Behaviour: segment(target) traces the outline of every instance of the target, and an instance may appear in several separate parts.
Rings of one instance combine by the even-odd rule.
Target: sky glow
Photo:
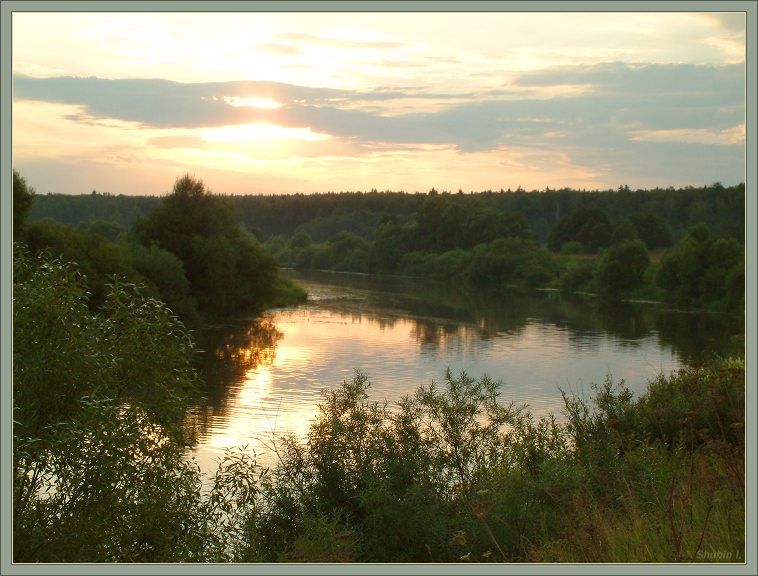
[[[93,189],[119,194],[160,194],[168,192],[176,178],[187,172],[202,178],[214,192],[239,194],[385,190],[404,191],[562,188],[609,189],[624,184],[637,188],[736,183],[745,181],[745,18],[743,13],[494,12],[478,13],[213,13],[53,13],[18,12],[13,14],[13,164],[38,192],[88,193]]]

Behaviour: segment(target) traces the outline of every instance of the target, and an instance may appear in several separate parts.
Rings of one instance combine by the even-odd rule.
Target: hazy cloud
[[[734,181],[743,178],[744,160],[739,151],[744,144],[744,65],[713,66],[660,64],[636,65],[612,63],[587,66],[562,67],[520,74],[483,102],[478,94],[434,94],[418,88],[388,87],[359,91],[300,86],[273,82],[224,82],[187,84],[158,79],[44,78],[14,76],[14,98],[78,105],[84,111],[72,119],[89,122],[107,119],[139,123],[148,127],[189,129],[266,122],[289,128],[305,128],[357,144],[380,143],[449,145],[467,153],[513,147],[561,149],[586,166],[607,166],[608,172],[623,165],[641,170],[655,168],[664,172],[724,162],[734,174]],[[171,136],[150,139],[150,146],[202,148],[202,139],[190,136]],[[280,103],[276,109],[232,105],[223,99],[232,97],[241,99],[266,98]],[[390,114],[394,101],[421,100],[412,113]],[[443,98],[455,99],[456,104],[438,105]],[[429,111],[423,110],[424,99],[430,102]]]
[[[293,45],[281,43],[267,43],[263,44],[258,44],[254,47],[258,50],[280,55],[298,55],[302,54],[301,49]]]
[[[274,41],[280,42],[286,44],[292,43],[296,45],[307,45],[346,49],[389,49],[406,48],[408,44],[400,41],[372,38],[369,31],[353,30],[349,38],[323,34],[299,33],[291,33],[279,34],[274,37]],[[361,34],[367,34],[362,37]]]
[[[167,149],[174,148],[190,148],[205,149],[209,147],[209,144],[207,140],[201,137],[192,135],[177,135],[175,136],[168,136],[154,137],[147,141],[147,144],[154,147]]]

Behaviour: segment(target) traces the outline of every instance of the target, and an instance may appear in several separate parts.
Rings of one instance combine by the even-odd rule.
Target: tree
[[[644,280],[644,275],[650,263],[649,255],[644,243],[638,240],[628,240],[618,244],[614,245],[604,251],[600,257],[596,274],[597,283],[602,293],[614,296],[631,290],[641,285]]]
[[[156,287],[162,301],[187,325],[196,326],[200,324],[200,319],[197,309],[197,303],[191,295],[189,282],[186,277],[183,264],[176,255],[154,244],[148,247],[132,242],[124,246],[133,268]]]
[[[23,231],[22,240],[32,252],[47,250],[54,255],[62,257],[66,260],[75,262],[83,276],[92,297],[87,301],[93,309],[99,308],[105,301],[109,279],[114,273],[133,283],[148,284],[147,280],[132,266],[132,262],[123,245],[110,242],[102,235],[90,233],[59,222],[47,220],[28,223]],[[158,291],[154,290],[151,295],[158,296]]]
[[[633,225],[637,237],[651,250],[666,248],[670,246],[672,242],[671,232],[668,227],[662,219],[654,214],[635,213],[628,216],[628,221]]]
[[[726,312],[741,314],[744,310],[744,248],[735,238],[712,238],[709,228],[702,223],[690,228],[686,237],[662,257],[659,271],[656,278],[657,285],[664,289],[669,300],[679,305],[711,308]]]
[[[256,239],[235,222],[233,207],[228,198],[211,194],[201,180],[186,175],[176,180],[173,191],[149,217],[135,226],[135,234],[144,246],[148,246],[154,243],[176,255],[182,262],[190,287],[190,296],[197,302],[199,311],[204,318],[217,318],[261,310],[276,295],[277,265],[273,257],[266,253]]]
[[[614,226],[612,237],[612,244],[618,244],[629,240],[633,240],[638,238],[636,229],[629,219],[625,218],[619,222]]]
[[[183,448],[189,438],[183,424],[185,409],[194,396],[196,375],[192,367],[193,346],[190,338],[161,303],[142,297],[136,288],[114,281],[101,315],[90,312],[84,281],[74,266],[44,253],[34,257],[17,245],[14,255],[14,396],[14,561],[165,561],[182,557],[182,542],[168,526],[190,526],[195,520],[191,508],[196,476],[182,458]]]
[[[191,261],[192,252],[191,241],[193,237],[206,238],[223,234],[235,226],[233,208],[228,199],[211,193],[201,179],[197,179],[187,174],[176,180],[172,193],[165,197],[160,205],[156,207],[147,219],[138,223],[135,230],[146,245],[151,241],[175,254],[185,263]]]
[[[310,235],[305,230],[301,229],[289,240],[289,248],[306,248],[311,245],[312,245],[313,241]]]
[[[185,418],[187,410],[197,399],[197,374],[193,368],[195,345],[190,335],[165,305],[143,294],[140,288],[114,278],[103,306],[95,313],[89,307],[87,288],[75,265],[43,252],[33,257],[22,245],[14,245],[13,454],[13,559],[17,562],[217,562],[231,559],[243,521],[254,502],[261,474],[252,457],[241,451],[228,452],[210,483],[204,482],[196,465],[187,461],[184,450],[194,439],[194,431]]]
[[[595,253],[601,248],[609,246],[612,239],[613,227],[606,213],[596,208],[581,208],[576,211],[559,219],[549,235],[548,246],[551,251],[559,251],[564,243],[572,241],[579,242],[587,253]]]
[[[24,225],[34,199],[35,193],[34,189],[28,186],[25,180],[15,168],[13,171],[13,235],[14,239],[18,238]]]

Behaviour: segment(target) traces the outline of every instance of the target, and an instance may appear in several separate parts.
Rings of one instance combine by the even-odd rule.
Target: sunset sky
[[[742,13],[530,13],[502,12],[470,13],[35,13],[13,13],[13,164],[38,192],[87,193],[94,189],[119,194],[163,194],[186,171],[203,179],[215,193],[278,193],[371,190],[415,191],[562,188],[609,189],[625,183],[634,188],[736,183],[745,181],[745,19]]]

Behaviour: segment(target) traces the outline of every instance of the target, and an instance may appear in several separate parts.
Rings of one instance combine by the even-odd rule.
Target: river
[[[679,368],[689,358],[699,358],[706,349],[718,351],[727,344],[729,329],[718,318],[669,310],[654,302],[605,304],[590,296],[570,295],[554,291],[503,290],[484,292],[434,281],[332,273],[287,273],[308,291],[308,303],[296,307],[272,310],[259,317],[204,331],[199,338],[203,353],[204,399],[189,415],[198,432],[198,441],[191,454],[205,473],[212,474],[225,448],[246,445],[256,451],[259,462],[270,466],[276,460],[270,448],[273,435],[291,432],[304,439],[325,389],[334,389],[360,371],[369,376],[371,399],[393,403],[422,384],[443,383],[446,370],[500,381],[502,401],[527,406],[536,417],[553,413],[561,420],[562,390],[575,395],[592,396],[592,383],[602,383],[609,374],[616,381],[622,380],[639,397],[651,379]]]

